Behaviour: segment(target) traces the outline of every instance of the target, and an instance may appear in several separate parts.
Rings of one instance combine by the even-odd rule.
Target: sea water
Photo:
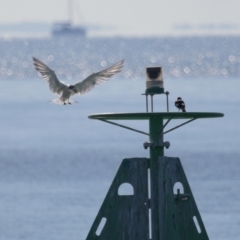
[[[124,57],[119,49],[115,55],[126,58],[123,73],[106,83],[96,87],[86,95],[73,97],[78,103],[72,105],[62,106],[49,103],[55,96],[48,90],[48,86],[37,74],[31,66],[30,55],[35,53],[35,48],[29,47],[34,41],[25,40],[28,44],[26,50],[28,56],[20,60],[16,42],[12,41],[10,53],[5,52],[1,59],[18,58],[17,64],[25,62],[29,66],[18,75],[20,67],[16,67],[11,60],[11,64],[2,62],[2,78],[0,82],[0,234],[0,240],[16,239],[37,240],[48,239],[52,240],[85,239],[110,185],[123,158],[136,157],[149,157],[149,152],[143,148],[143,142],[149,141],[146,136],[98,121],[88,119],[89,114],[108,112],[145,112],[145,97],[141,95],[145,90],[144,61],[135,62],[126,52]],[[239,138],[240,132],[239,122],[240,116],[239,106],[240,102],[238,73],[230,74],[232,65],[238,68],[236,61],[233,65],[228,58],[229,65],[224,64],[228,73],[213,77],[211,72],[206,76],[202,73],[185,76],[189,64],[178,65],[182,75],[175,77],[168,68],[164,77],[165,90],[169,91],[170,112],[178,112],[173,103],[179,96],[186,102],[186,111],[207,112],[221,112],[225,114],[224,118],[200,119],[193,122],[163,136],[171,144],[170,148],[165,150],[165,156],[180,157],[210,239],[225,240],[239,239],[240,214],[240,158]],[[109,54],[108,46],[114,56],[114,48],[110,44],[98,52],[93,40],[96,53],[92,60],[87,60],[83,71],[89,71],[86,66],[93,64],[90,70],[98,71],[109,62],[97,55]],[[37,40],[41,45],[37,51],[46,60],[51,54],[55,60],[47,62],[58,68],[56,54],[47,52],[50,42]],[[154,111],[166,111],[166,95],[154,96]],[[144,121],[118,121],[119,123],[148,132],[148,123]],[[81,79],[67,73],[63,69],[66,83],[72,83]],[[179,120],[171,120],[167,129],[183,123]],[[7,70],[11,69],[12,74],[5,76]],[[71,51],[70,45],[62,52]],[[65,65],[63,57],[58,64]],[[181,53],[181,45],[175,51]],[[161,61],[158,61],[152,65],[161,65]],[[135,72],[141,68],[142,75]],[[82,59],[76,60],[82,66]],[[96,40],[97,47],[100,40]]]

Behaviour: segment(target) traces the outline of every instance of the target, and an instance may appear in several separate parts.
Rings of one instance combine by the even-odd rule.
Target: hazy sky
[[[240,0],[161,0],[72,0],[76,3],[76,7],[80,6],[79,15],[81,16],[80,21],[87,25],[97,25],[103,27],[103,31],[98,33],[112,35],[129,35],[133,36],[146,35],[177,34],[183,32],[185,25],[185,32],[189,32],[189,28],[191,32],[200,33],[208,32],[217,33],[240,33],[240,18],[239,14],[240,6]],[[18,23],[26,21],[35,21],[52,22],[67,19],[67,0],[0,0],[0,24],[7,23]]]

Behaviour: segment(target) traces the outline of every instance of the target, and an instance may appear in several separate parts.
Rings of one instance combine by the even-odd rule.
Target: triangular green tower
[[[107,240],[105,239],[126,240],[134,239],[143,240],[150,239],[152,230],[157,233],[157,239],[162,240],[208,240],[207,234],[193,196],[179,158],[159,157],[157,166],[159,174],[158,181],[154,184],[158,186],[157,200],[159,204],[157,210],[151,207],[151,198],[148,197],[150,183],[148,183],[149,175],[149,159],[141,158],[124,159],[121,164],[104,201],[95,220],[87,237],[87,240]],[[126,183],[130,185],[133,190],[123,195],[119,195],[120,188]],[[153,223],[149,226],[150,218],[149,220],[150,212],[158,216],[158,224]],[[101,220],[105,218],[105,226],[100,226]],[[101,233],[97,233],[99,227],[102,227]]]

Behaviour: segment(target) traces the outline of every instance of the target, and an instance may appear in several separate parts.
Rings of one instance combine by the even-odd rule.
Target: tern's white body
[[[71,96],[73,91],[71,90],[67,87],[68,88],[66,88],[63,90],[61,95],[60,98],[54,99],[53,102],[58,104],[62,104],[66,103],[64,104],[69,104],[75,101],[71,100],[70,101],[70,96]]]
[[[123,66],[124,60],[121,61],[106,69],[99,72],[95,73],[92,74],[82,81],[75,84],[69,86],[59,81],[54,71],[52,70],[46,65],[39,60],[35,58],[33,58],[34,64],[36,69],[41,75],[44,79],[45,81],[49,83],[49,87],[52,92],[57,94],[61,96],[60,97],[56,99],[55,98],[52,102],[59,104],[70,104],[76,101],[73,100],[69,98],[75,94],[79,94],[81,95],[89,91],[96,85],[98,85],[106,81],[117,73],[121,71],[121,69]]]

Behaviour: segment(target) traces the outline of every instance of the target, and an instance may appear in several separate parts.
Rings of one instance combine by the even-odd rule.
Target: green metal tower
[[[210,118],[223,117],[223,113],[189,112],[169,112],[168,103],[168,92],[164,92],[161,68],[147,68],[147,88],[145,93],[146,97],[146,112],[140,113],[117,113],[97,114],[89,116],[90,119],[96,119],[140,133],[149,136],[149,142],[145,142],[142,146],[146,149],[149,148],[150,154],[150,158],[131,158],[123,160],[106,196],[104,201],[88,234],[87,240],[178,240],[207,240],[209,239],[196,204],[185,174],[179,158],[168,157],[164,156],[164,148],[170,148],[170,143],[164,140],[163,135],[194,120],[202,118]],[[111,121],[112,120],[147,120],[149,123],[149,134]],[[153,112],[153,96],[156,94],[166,94],[167,98],[167,112]],[[184,123],[164,132],[165,128],[169,122],[176,119],[186,119],[188,120]],[[151,95],[151,112],[148,112],[148,96]],[[125,188],[125,192],[121,192],[121,188]]]

